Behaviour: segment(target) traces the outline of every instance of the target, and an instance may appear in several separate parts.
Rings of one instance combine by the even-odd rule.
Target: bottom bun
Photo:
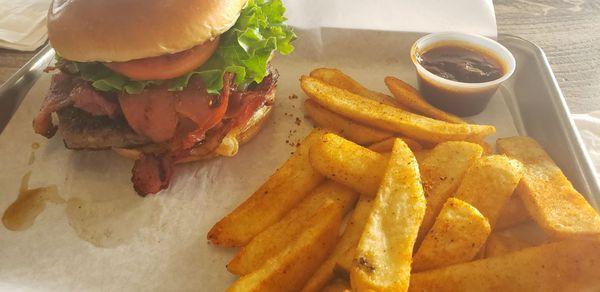
[[[218,156],[233,156],[237,153],[238,147],[244,144],[253,138],[262,128],[272,112],[272,103],[274,99],[276,90],[272,90],[268,96],[266,96],[266,103],[253,114],[246,124],[235,128],[230,131],[221,142],[221,144],[210,153],[201,155],[191,155],[177,161],[176,163],[183,163],[209,159]],[[141,156],[142,152],[139,148],[112,148],[113,151],[122,156],[130,159],[137,160]]]

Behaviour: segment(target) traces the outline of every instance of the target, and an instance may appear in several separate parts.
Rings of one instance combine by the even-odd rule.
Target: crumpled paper
[[[430,0],[388,0],[368,1],[342,0],[285,0],[287,22],[297,27],[308,28],[317,28],[322,27],[411,32],[439,32],[451,30],[460,32],[475,33],[493,37],[497,35],[495,15],[492,0],[454,0],[450,1]]]
[[[591,113],[585,114],[573,114],[572,116],[575,123],[584,142],[586,148],[594,164],[596,171],[596,173],[600,173],[600,111],[596,111]]]
[[[47,39],[46,17],[51,0],[0,0],[0,47],[5,48],[23,51],[33,51],[45,43]]]

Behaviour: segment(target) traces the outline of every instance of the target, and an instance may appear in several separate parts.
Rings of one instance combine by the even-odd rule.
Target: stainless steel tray
[[[541,48],[526,40],[512,35],[500,35],[498,40],[508,48],[514,55],[517,61],[517,68],[513,77],[505,84],[501,90],[509,90],[512,94],[506,94],[508,100],[506,100],[520,134],[532,136],[545,148],[573,183],[575,187],[587,197],[595,208],[599,209],[600,193],[600,187],[594,167],[571,118],[568,107],[545,55]],[[54,52],[50,47],[46,46],[36,56],[0,87],[0,134],[28,91],[40,76],[43,70],[52,60]]]
[[[542,49],[536,45],[524,39],[509,35],[500,35],[498,40],[511,51],[517,60],[517,68],[513,77],[505,84],[505,88],[513,91],[512,100],[506,100],[520,134],[530,136],[537,140],[549,153],[573,184],[577,190],[584,194],[595,208],[599,210],[600,194],[600,188],[595,169],[572,119],[568,107],[547,59]]]

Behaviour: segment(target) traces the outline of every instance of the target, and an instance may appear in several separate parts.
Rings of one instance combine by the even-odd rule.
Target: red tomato
[[[197,68],[206,62],[212,55],[219,45],[219,39],[218,37],[213,40],[204,43],[182,52],[160,56],[134,60],[125,62],[108,62],[104,64],[111,69],[134,80],[158,80],[176,78]]]

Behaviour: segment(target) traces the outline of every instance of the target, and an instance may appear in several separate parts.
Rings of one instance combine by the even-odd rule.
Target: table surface
[[[548,58],[572,113],[584,113],[600,109],[600,68],[600,32],[600,0],[494,0],[498,28],[498,32],[520,36],[533,42],[542,47]],[[30,59],[33,54],[0,49],[0,82],[4,82],[8,78]]]

